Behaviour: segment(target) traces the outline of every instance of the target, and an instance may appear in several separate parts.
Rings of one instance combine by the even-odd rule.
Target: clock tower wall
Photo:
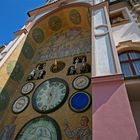
[[[0,129],[2,130],[6,128],[7,125],[11,126],[14,125],[13,140],[19,137],[20,132],[24,131],[25,125],[29,124],[28,122],[35,118],[43,116],[54,119],[58,126],[60,131],[60,136],[62,140],[67,140],[73,137],[74,138],[79,137],[78,135],[82,132],[82,128],[84,125],[86,129],[89,132],[86,137],[91,137],[91,93],[90,76],[91,78],[91,32],[89,10],[88,6],[76,5],[77,6],[62,8],[59,10],[45,15],[37,21],[34,25],[30,30],[23,42],[21,49],[22,53],[21,52],[18,59],[21,63],[24,70],[24,75],[20,81],[14,87],[12,98],[10,98],[9,106],[6,108],[5,118],[2,118],[3,122]],[[38,102],[38,91],[44,94],[41,98],[42,102],[46,101],[51,102],[44,105],[49,106],[46,110],[42,107],[38,112],[37,106],[39,109]],[[22,109],[22,99],[19,98],[25,96],[29,97],[28,98],[26,107]],[[60,88],[66,84],[67,88],[64,98],[58,94],[64,95],[65,87],[63,92]],[[70,136],[70,128],[76,136]],[[47,84],[52,82],[53,84],[49,85],[53,87],[51,90]],[[43,93],[44,85],[48,87]],[[38,125],[37,130],[41,128]],[[20,68],[16,73],[20,72]],[[7,120],[6,116],[9,116]],[[19,59],[21,57],[22,55],[22,59]],[[37,94],[37,97],[34,96]],[[16,110],[14,107],[15,104]],[[56,87],[55,89],[54,84]]]

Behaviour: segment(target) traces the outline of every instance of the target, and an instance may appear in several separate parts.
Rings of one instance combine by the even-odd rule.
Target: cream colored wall
[[[134,20],[134,19],[131,15],[129,9],[127,7],[121,8],[117,10],[113,11],[110,12],[113,13],[124,9],[127,13],[129,17],[130,21],[129,23],[123,24],[118,26],[112,27],[113,37],[113,38],[115,42],[115,46],[117,46],[119,43],[120,42],[131,40],[134,42],[139,42],[140,40],[140,29]]]

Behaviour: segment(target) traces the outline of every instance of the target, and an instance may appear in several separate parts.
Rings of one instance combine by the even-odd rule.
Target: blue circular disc
[[[70,108],[74,111],[79,112],[83,112],[84,111],[89,107],[91,103],[91,99],[89,94],[88,93],[79,91],[79,92],[74,93],[71,97],[69,101]]]

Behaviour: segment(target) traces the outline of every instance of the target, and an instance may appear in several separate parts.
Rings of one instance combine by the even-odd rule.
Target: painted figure
[[[64,131],[66,136],[71,140],[92,140],[92,132],[88,125],[89,121],[88,117],[86,116],[82,116],[80,122],[80,126],[75,129],[71,130],[69,126],[68,122],[65,122],[64,126],[65,125]]]
[[[13,116],[10,124],[5,126],[0,132],[0,140],[12,140],[13,136],[16,126],[14,123],[17,117],[15,116]]]

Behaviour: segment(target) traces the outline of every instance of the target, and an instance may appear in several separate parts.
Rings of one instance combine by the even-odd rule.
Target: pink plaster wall
[[[112,75],[114,76],[97,77],[92,79],[92,96],[93,102],[92,106],[93,112],[92,116],[93,120],[93,125],[92,123],[93,129],[93,140],[139,140],[138,137],[137,131],[135,125],[128,99],[123,77],[122,75]]]

